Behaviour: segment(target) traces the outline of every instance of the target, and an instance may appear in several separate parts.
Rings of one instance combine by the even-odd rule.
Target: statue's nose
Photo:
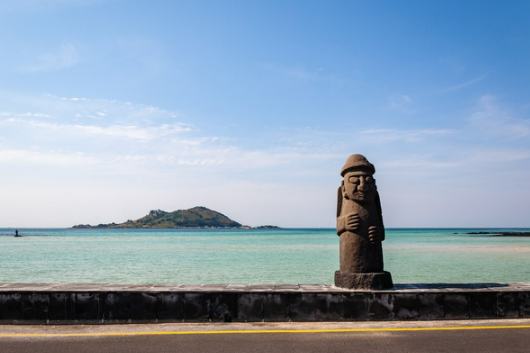
[[[364,177],[361,177],[360,180],[359,189],[364,190],[366,186],[366,183]]]

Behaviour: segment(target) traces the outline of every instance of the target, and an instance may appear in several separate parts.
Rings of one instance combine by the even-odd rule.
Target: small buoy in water
[[[17,229],[15,232],[15,237],[20,237],[19,232]]]

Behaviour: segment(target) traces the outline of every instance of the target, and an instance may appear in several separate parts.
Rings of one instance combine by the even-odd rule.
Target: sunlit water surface
[[[339,268],[338,239],[333,229],[226,230],[157,230],[89,229],[20,229],[22,237],[14,238],[14,229],[0,229],[0,282],[95,283],[273,283],[333,283],[334,271]],[[386,270],[391,271],[395,283],[456,282],[499,282],[530,281],[530,237],[502,237],[462,234],[473,231],[488,231],[488,229],[387,229],[387,239],[383,244]]]

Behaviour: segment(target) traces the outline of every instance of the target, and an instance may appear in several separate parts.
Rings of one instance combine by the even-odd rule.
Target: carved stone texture
[[[380,200],[374,178],[375,168],[365,157],[359,154],[353,154],[347,160],[341,171],[343,180],[338,190],[337,219],[337,233],[340,237],[340,270],[335,272],[335,286],[353,289],[389,289],[394,286],[389,272],[384,271],[382,245],[385,235]]]

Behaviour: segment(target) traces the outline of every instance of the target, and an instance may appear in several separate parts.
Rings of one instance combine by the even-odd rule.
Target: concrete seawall
[[[238,322],[331,321],[421,320],[490,319],[530,318],[530,283],[418,284],[398,284],[393,290],[377,291],[344,290],[327,285],[135,285],[91,284],[19,284],[0,283],[0,324],[95,324],[181,322]]]

